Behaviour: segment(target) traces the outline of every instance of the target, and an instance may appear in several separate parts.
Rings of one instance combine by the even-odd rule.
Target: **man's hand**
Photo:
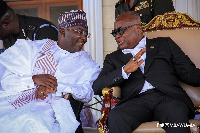
[[[44,86],[39,86],[35,92],[35,94],[36,100],[40,99],[44,100],[48,95],[47,94],[49,93],[54,92],[58,89],[56,88],[48,88]]]
[[[143,59],[139,61],[139,60],[141,57],[146,51],[146,47],[143,48],[143,49],[138,52],[135,56],[131,58],[129,62],[124,66],[124,71],[127,75],[128,74],[137,70],[138,68],[144,61]]]
[[[32,78],[35,84],[37,84],[39,86],[43,86],[49,88],[56,88],[57,84],[57,79],[54,77],[48,74],[41,74],[39,75],[34,75]]]

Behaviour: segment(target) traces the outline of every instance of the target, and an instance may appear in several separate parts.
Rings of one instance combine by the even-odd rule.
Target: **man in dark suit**
[[[101,95],[102,89],[105,87],[110,87],[119,86],[121,89],[121,100],[109,114],[108,120],[109,132],[112,133],[131,133],[142,123],[154,120],[158,121],[165,126],[162,128],[169,133],[190,133],[189,119],[194,117],[194,106],[190,98],[179,84],[178,79],[192,86],[200,86],[200,71],[184,53],[172,39],[168,38],[160,38],[148,39],[143,34],[140,17],[135,11],[129,11],[123,13],[116,18],[114,25],[114,29],[111,34],[114,36],[119,48],[119,50],[107,55],[105,58],[104,65],[102,71],[97,79],[93,84],[93,88],[96,95]],[[166,124],[170,122],[170,126]]]
[[[142,23],[142,25],[144,25],[151,21],[152,18],[158,15],[162,15],[167,12],[175,10],[173,5],[173,1],[171,0],[120,0],[116,3],[115,8],[115,18],[120,14],[127,11],[135,11],[140,15]]]

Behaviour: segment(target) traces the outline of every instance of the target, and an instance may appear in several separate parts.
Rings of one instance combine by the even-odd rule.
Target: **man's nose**
[[[116,39],[121,37],[123,35],[119,34],[119,32],[117,32],[115,38]]]
[[[86,35],[82,35],[81,38],[83,40],[86,42],[87,42],[87,36]]]

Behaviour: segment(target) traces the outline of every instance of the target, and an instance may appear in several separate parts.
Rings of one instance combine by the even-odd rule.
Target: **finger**
[[[54,84],[55,87],[57,84],[57,80],[54,76],[50,75],[49,76],[49,83],[50,81],[53,85]]]
[[[54,80],[50,79],[49,80],[47,83],[50,87],[56,87],[57,85],[57,81],[55,82]]]
[[[136,61],[136,57],[135,56],[131,59],[134,61]]]
[[[53,92],[57,91],[57,88],[51,88],[51,90],[49,91]]]
[[[47,97],[48,95],[47,94],[51,92],[52,88],[47,88],[49,87],[42,86],[43,96],[44,98],[44,96]]]
[[[57,88],[49,86],[44,86],[44,92],[48,94],[48,93],[53,92],[54,92],[58,89]]]
[[[38,90],[38,98],[41,99],[42,98],[44,94],[43,95],[44,92],[40,90],[39,92]]]
[[[46,97],[49,95],[46,95],[52,92],[54,92],[58,89],[54,88],[51,88],[43,86],[42,85],[43,96],[47,96]]]
[[[46,76],[45,86],[48,87],[52,87],[52,88],[57,86],[57,79],[54,77],[50,75],[49,74],[47,78]]]
[[[42,86],[42,89],[41,90],[44,94],[43,95],[47,93],[48,91],[48,87]]]
[[[137,56],[132,57],[132,59],[134,62],[138,62],[138,61],[141,57],[141,55],[137,55]]]
[[[142,56],[146,51],[146,47],[145,47],[139,51],[134,57],[135,59]]]
[[[35,94],[36,100],[38,100],[38,91],[36,89]]]
[[[137,56],[135,61],[138,62],[140,60],[141,56],[140,54],[139,56]]]
[[[41,99],[44,95],[44,92],[42,90],[39,94],[39,95]]]
[[[42,86],[44,86],[46,88],[54,88],[55,87],[54,84],[50,83],[52,82],[47,81],[45,82],[43,82]]]
[[[48,88],[47,87],[43,94],[43,98],[45,95],[45,97],[49,96],[46,94],[50,93],[50,89]]]
[[[45,94],[44,96],[44,100],[47,96],[48,98],[48,94]]]
[[[138,62],[137,63],[138,67],[139,66],[145,61],[143,59]]]
[[[53,92],[57,91],[57,87],[55,87],[54,89],[53,87]]]
[[[146,51],[146,47],[145,47],[139,51],[136,55],[136,56],[141,55],[142,56]]]
[[[46,98],[43,96],[39,98],[42,100],[44,100]]]
[[[42,100],[43,100],[47,97],[44,95],[39,98]]]
[[[146,51],[146,47],[144,47],[141,51],[141,55],[143,55]]]
[[[47,88],[48,90],[48,92],[55,92],[55,88]]]
[[[40,92],[37,92],[36,96],[36,100],[41,99],[41,97],[42,97]]]
[[[34,75],[32,78],[35,84],[36,83],[38,85],[49,86],[53,87],[57,85],[57,79],[54,77],[48,74],[42,74],[38,75]]]
[[[46,93],[42,93],[42,95],[40,97],[41,100],[43,100],[48,96],[44,94]]]

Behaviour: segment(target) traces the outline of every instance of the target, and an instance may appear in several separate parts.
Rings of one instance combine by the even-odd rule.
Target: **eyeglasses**
[[[117,33],[120,33],[118,34],[123,35],[125,30],[136,25],[141,25],[139,24],[135,24],[128,26],[124,28],[121,28],[121,27],[117,29],[112,30],[111,34],[115,37],[116,37]]]
[[[79,36],[87,36],[85,37],[90,38],[91,34],[86,31],[85,31],[81,29],[76,29],[78,30],[72,29],[68,29],[66,30],[71,30],[76,32]]]

